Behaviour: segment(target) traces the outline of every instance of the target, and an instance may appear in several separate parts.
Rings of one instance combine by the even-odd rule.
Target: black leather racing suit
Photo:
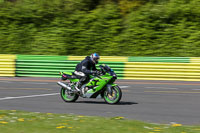
[[[95,73],[97,69],[96,68],[95,64],[92,60],[90,56],[88,56],[78,64],[77,65],[75,70],[75,74],[79,76],[80,78],[79,87],[83,84],[89,80],[89,75]]]

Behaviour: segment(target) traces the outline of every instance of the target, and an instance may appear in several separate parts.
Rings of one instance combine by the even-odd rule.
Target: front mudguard
[[[108,94],[112,95],[113,92],[111,88],[113,87],[111,86],[119,86],[116,84],[107,84],[106,86],[106,90],[108,93]]]

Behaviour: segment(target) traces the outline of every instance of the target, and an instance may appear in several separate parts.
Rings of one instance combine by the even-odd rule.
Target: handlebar
[[[95,76],[99,78],[102,79],[99,75],[98,75]]]
[[[103,79],[99,76],[101,75],[96,74],[92,74],[92,75],[97,77],[101,79]],[[101,72],[101,74],[102,74],[102,73]]]

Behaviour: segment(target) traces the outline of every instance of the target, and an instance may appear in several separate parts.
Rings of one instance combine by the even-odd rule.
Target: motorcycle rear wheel
[[[119,86],[112,86],[111,90],[112,88],[112,94],[110,94],[106,91],[104,91],[104,99],[106,103],[111,104],[115,104],[119,103],[120,99],[121,101],[122,94],[121,90]]]
[[[74,102],[78,99],[79,95],[75,93],[71,93],[67,90],[63,88],[61,88],[60,94],[62,99],[66,102]]]

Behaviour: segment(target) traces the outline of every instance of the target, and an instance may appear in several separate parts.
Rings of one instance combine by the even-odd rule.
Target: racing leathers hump
[[[93,71],[97,70],[95,64],[94,62],[93,64],[93,60],[92,62],[91,57],[87,56],[85,59],[78,64],[77,65],[75,71],[82,72],[86,74],[92,74],[93,72]]]

